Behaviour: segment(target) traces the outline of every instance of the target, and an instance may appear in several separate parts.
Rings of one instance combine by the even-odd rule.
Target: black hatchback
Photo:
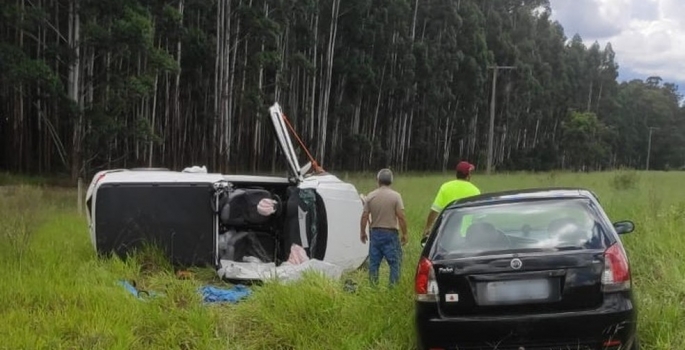
[[[635,225],[631,221],[611,222],[594,194],[587,189],[534,189],[484,194],[453,202],[439,216],[429,236],[425,241],[415,275],[415,319],[419,349],[498,350],[634,350],[639,348],[636,332],[637,312],[632,293],[630,265],[619,235],[633,231]]]

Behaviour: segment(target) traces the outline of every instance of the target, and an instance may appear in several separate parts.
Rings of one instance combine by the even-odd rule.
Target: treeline
[[[677,168],[685,164],[685,111],[679,107],[677,88],[656,78],[617,84],[617,61],[611,46],[585,45],[577,35],[568,41],[562,26],[551,20],[548,0],[169,0],[10,0],[0,3],[0,168],[31,173],[69,172],[75,178],[104,168],[149,166],[179,169],[195,164],[206,165],[213,171],[267,171],[284,168],[269,126],[267,107],[278,101],[318,161],[328,170],[363,170],[386,166],[406,170],[433,170],[451,168],[456,159],[466,158],[485,169],[494,65],[516,67],[498,71],[493,155],[496,169],[543,170],[556,168],[587,170],[645,166],[651,126],[653,134],[650,168]]]

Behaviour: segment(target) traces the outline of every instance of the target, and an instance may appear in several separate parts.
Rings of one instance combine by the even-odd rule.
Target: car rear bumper
[[[416,302],[415,324],[417,329],[417,340],[420,349],[436,349],[483,350],[487,349],[510,350],[574,349],[581,350],[607,350],[622,349],[630,349],[635,337],[637,312],[628,294],[614,294],[606,297],[602,306],[593,310],[545,314],[532,314],[516,316],[499,316],[441,317],[436,303]]]

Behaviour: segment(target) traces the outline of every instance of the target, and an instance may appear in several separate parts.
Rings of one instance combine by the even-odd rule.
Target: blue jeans
[[[385,258],[390,268],[390,274],[389,281],[390,285],[394,285],[399,281],[402,256],[402,250],[398,232],[374,228],[370,230],[369,267],[369,274],[371,282],[375,285],[378,281],[378,277],[379,269],[382,259]]]

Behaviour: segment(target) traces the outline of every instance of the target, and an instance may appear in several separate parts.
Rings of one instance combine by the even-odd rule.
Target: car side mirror
[[[428,239],[428,238],[429,237],[425,236],[421,239],[420,243],[422,247],[425,247],[426,243]]]
[[[619,235],[621,234],[625,234],[633,232],[635,227],[634,223],[630,221],[620,221],[613,224],[613,225],[616,231]]]

